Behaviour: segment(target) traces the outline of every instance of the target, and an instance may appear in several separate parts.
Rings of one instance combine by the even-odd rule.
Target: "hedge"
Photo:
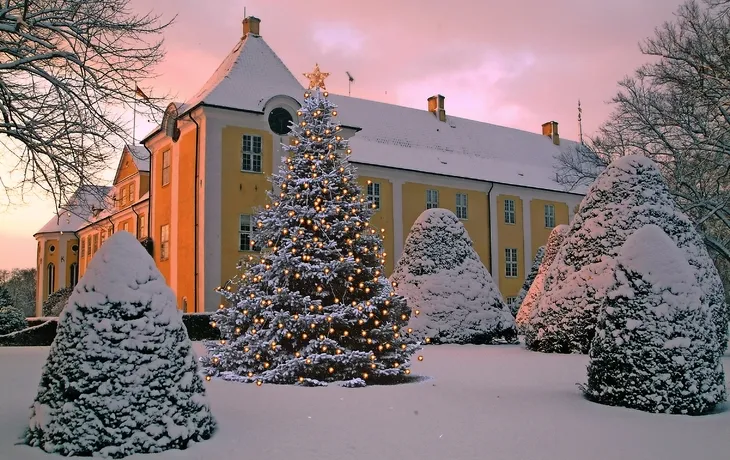
[[[27,318],[28,328],[6,335],[0,335],[0,346],[50,346],[55,337],[58,321],[58,317],[43,317],[39,318]],[[210,326],[210,312],[200,313],[183,314],[183,322],[187,329],[190,339],[195,341],[220,339],[220,335],[219,330]]]

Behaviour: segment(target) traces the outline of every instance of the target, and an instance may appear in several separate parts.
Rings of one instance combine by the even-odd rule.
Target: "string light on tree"
[[[382,233],[370,228],[369,221],[374,212],[373,204],[364,197],[354,169],[347,158],[351,151],[336,119],[337,112],[325,88],[326,73],[315,66],[314,71],[304,75],[310,80],[303,105],[297,112],[298,120],[290,125],[290,137],[294,140],[281,146],[289,155],[271,181],[270,203],[257,214],[254,246],[265,247],[259,260],[246,266],[246,273],[235,278],[246,282],[230,282],[219,291],[227,301],[212,317],[226,343],[208,342],[209,355],[202,359],[206,376],[253,383],[279,383],[305,385],[322,385],[334,381],[343,381],[345,386],[358,386],[410,375],[410,357],[421,347],[406,329],[412,311],[382,275],[386,256],[382,249]]]

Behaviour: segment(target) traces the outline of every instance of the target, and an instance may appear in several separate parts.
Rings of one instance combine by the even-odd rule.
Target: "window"
[[[518,275],[518,250],[515,248],[505,248],[505,276],[508,278],[516,278]]]
[[[128,191],[128,190],[125,186],[123,189],[122,187],[121,193],[120,206],[123,207],[126,205],[128,196],[127,197]]]
[[[147,237],[146,230],[146,226],[145,215],[140,215],[138,219],[138,236],[139,238],[143,238]]]
[[[456,196],[456,216],[460,219],[467,219],[468,216],[467,211],[467,194],[457,193]]]
[[[101,230],[100,235],[100,237],[99,246],[103,245],[104,241],[106,237],[106,230]]]
[[[122,225],[122,230],[127,231],[129,231],[129,222],[124,222]]]
[[[70,274],[69,273],[70,283],[70,287],[74,287],[78,282],[78,267],[77,263],[72,263],[69,268]]]
[[[548,204],[544,206],[544,220],[546,228],[551,228],[555,227],[555,208],[553,204]]]
[[[129,184],[129,202],[130,204],[134,202],[135,200],[135,183],[133,182]]]
[[[506,300],[507,305],[510,309],[514,309],[515,305],[517,301],[517,297],[507,297]]]
[[[367,189],[367,198],[369,202],[373,204],[373,209],[380,210],[380,183],[368,182]]]
[[[259,136],[243,135],[242,150],[242,163],[241,170],[249,172],[262,172],[262,138]]]
[[[81,241],[80,244],[80,257],[83,258],[84,258],[86,254],[85,249],[85,245],[83,241]]]
[[[272,110],[269,115],[268,120],[269,126],[272,131],[277,134],[282,135],[286,135],[290,132],[289,124],[293,121],[292,116],[289,111],[281,107],[277,107]]]
[[[55,266],[53,263],[49,263],[47,267],[47,291],[49,295],[53,293],[54,292],[55,280]]]
[[[438,208],[439,204],[439,194],[438,190],[432,190],[428,189],[430,190],[426,190],[426,209]]]
[[[260,246],[251,244],[254,239],[252,220],[252,216],[247,214],[241,214],[239,218],[239,251],[259,251],[261,250]]]
[[[86,248],[88,257],[91,258],[93,255],[91,249],[91,243],[92,237],[90,236],[88,236],[86,242]]]
[[[167,150],[162,152],[162,186],[165,186],[169,184],[171,179],[171,150]]]
[[[515,211],[515,201],[511,199],[504,199],[504,222],[508,224],[515,224],[516,220]]]
[[[93,237],[92,254],[94,254],[97,252],[98,246],[98,236],[96,233]]]
[[[169,224],[161,225],[160,234],[160,260],[164,261],[169,259],[169,248],[170,228]]]

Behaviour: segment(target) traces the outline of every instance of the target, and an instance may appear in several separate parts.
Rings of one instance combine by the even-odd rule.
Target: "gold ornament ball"
[[[421,355],[419,355],[417,359],[419,360],[417,361],[423,361],[424,357]]]

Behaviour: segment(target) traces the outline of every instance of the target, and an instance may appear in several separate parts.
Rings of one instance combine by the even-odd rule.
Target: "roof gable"
[[[93,220],[95,213],[108,207],[107,199],[112,187],[102,186],[84,186],[79,188],[66,205],[63,206],[56,215],[52,218],[40,229],[34,234],[64,232],[74,232],[87,225]]]
[[[180,108],[180,114],[200,103],[211,105],[262,112],[267,101],[276,95],[288,95],[300,100],[304,90],[302,86],[277,55],[259,35],[250,34],[240,40],[201,89]]]
[[[135,146],[125,145],[119,161],[113,182],[115,185],[122,180],[140,172],[149,172],[150,154],[144,146]]]

